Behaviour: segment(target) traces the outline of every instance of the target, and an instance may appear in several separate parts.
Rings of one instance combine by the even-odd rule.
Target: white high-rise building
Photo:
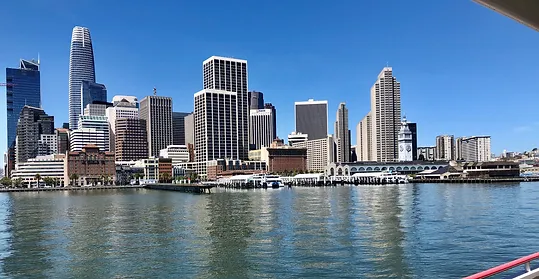
[[[158,157],[160,150],[165,148],[173,143],[172,105],[172,98],[160,96],[146,96],[140,103],[140,118],[146,120],[146,124],[148,141],[148,155],[151,157]]]
[[[70,134],[70,151],[82,151],[82,148],[87,144],[93,144],[99,147],[100,151],[110,151],[110,142],[109,125],[106,116],[102,116],[80,115],[78,123],[78,129],[73,130]]]
[[[333,162],[334,162],[334,137],[330,135],[326,137],[326,138],[293,143],[292,146],[298,148],[307,148],[307,170],[312,171],[317,171],[322,172],[325,170],[326,166]]]
[[[459,152],[461,153],[461,159],[468,162],[486,162],[491,161],[491,136],[473,136],[471,137],[458,138],[460,148]]]
[[[106,108],[105,114],[108,120],[110,129],[110,150],[113,151],[115,150],[116,135],[116,119],[123,118],[132,118],[139,119],[139,108],[138,99],[133,96],[124,96],[118,95],[114,96],[112,100],[113,106]]]
[[[204,89],[194,94],[195,104],[194,116],[195,138],[195,157],[197,162],[205,162],[217,159],[248,160],[249,142],[249,118],[247,60],[213,56],[203,62],[203,81]]]
[[[98,116],[105,116],[106,114],[107,105],[105,104],[95,104],[91,103],[93,104],[87,104],[85,108],[84,107],[84,111],[83,115]]]
[[[57,134],[42,134],[41,133],[40,138],[38,145],[38,156],[44,156],[48,155],[57,154],[58,148]]]
[[[186,145],[171,145],[166,148],[161,150],[160,151],[160,157],[173,159],[172,160],[172,165],[177,165],[181,163],[189,162],[189,153],[188,149]]]
[[[308,134],[304,134],[299,132],[293,132],[288,135],[288,144],[291,146],[296,143],[303,142],[307,141],[309,137]]]
[[[371,89],[371,160],[375,161],[386,162],[396,161],[398,158],[398,149],[397,140],[400,127],[401,115],[400,82],[393,75],[392,67],[385,67],[378,76],[377,80]]]
[[[83,81],[94,82],[95,84],[95,72],[93,48],[89,28],[77,26],[73,28],[72,34],[70,55],[69,76],[69,124],[71,129],[78,127],[78,122],[82,109],[81,89]]]
[[[372,146],[371,142],[372,138],[372,123],[370,111],[358,124],[356,130],[356,153],[359,161],[372,161]]]
[[[407,123],[406,118],[404,118],[401,124],[401,128],[400,128],[398,136],[399,156],[399,161],[413,161],[413,150],[412,137],[412,133],[409,128]]]
[[[350,139],[350,132],[348,124],[348,110],[345,103],[340,103],[336,116],[336,120],[334,128],[334,139],[336,144],[337,150],[336,158],[337,162],[350,162],[350,154],[351,156],[350,147],[351,146]]]
[[[277,124],[274,122],[273,109],[250,109],[250,131],[249,135],[250,139],[250,144],[252,145],[252,149],[257,150],[263,147],[269,147],[272,142],[276,138],[274,126]]]
[[[447,160],[445,161],[455,160],[455,143],[454,136],[452,135],[441,135],[436,137],[436,160]]]

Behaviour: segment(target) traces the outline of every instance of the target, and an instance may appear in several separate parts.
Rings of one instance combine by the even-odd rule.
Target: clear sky
[[[493,152],[500,153],[503,149],[524,150],[539,146],[538,90],[539,34],[532,30],[469,0],[385,0],[341,0],[337,1],[289,0],[262,1],[234,0],[179,1],[27,0],[23,1],[3,1],[1,11],[0,68],[17,67],[19,58],[31,59],[40,54],[43,109],[55,117],[57,127],[68,120],[68,76],[71,29],[76,25],[90,28],[94,47],[97,81],[108,86],[109,100],[116,94],[134,95],[141,98],[152,93],[153,87],[157,87],[159,95],[172,96],[175,111],[193,111],[193,94],[202,88],[202,61],[213,55],[247,59],[249,68],[249,89],[264,92],[266,102],[272,102],[277,108],[278,135],[283,138],[294,129],[294,102],[311,98],[329,101],[329,133],[333,132],[333,124],[338,104],[345,101],[349,109],[349,122],[354,144],[357,124],[370,108],[370,88],[383,67],[389,63],[401,84],[402,110],[410,121],[418,122],[418,145],[434,145],[436,135],[452,133],[456,136],[491,135]],[[5,88],[1,88],[0,128],[6,130]],[[0,139],[0,152],[6,149],[5,131]],[[5,70],[0,70],[0,82],[5,82]]]

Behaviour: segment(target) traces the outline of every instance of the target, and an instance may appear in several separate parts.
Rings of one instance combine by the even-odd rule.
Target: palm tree
[[[170,178],[170,174],[165,172],[166,173],[162,173],[161,176],[161,181],[159,182],[166,183],[168,182]]]
[[[41,176],[38,172],[34,177],[37,181],[37,186],[39,189],[40,184]]]

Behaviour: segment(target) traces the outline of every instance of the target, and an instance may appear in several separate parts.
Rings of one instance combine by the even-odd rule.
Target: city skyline
[[[111,59],[113,55],[123,59],[123,54],[114,51],[114,45],[125,48],[126,54],[133,54],[147,47],[130,45],[132,37],[123,35],[114,38],[109,31],[105,30],[102,24],[83,18],[76,21],[58,21],[54,27],[44,33],[54,33],[46,43],[33,46],[43,35],[18,38],[17,44],[22,47],[15,52],[5,45],[1,49],[4,64],[22,57],[28,58],[40,51],[43,65],[42,90],[43,108],[57,119],[56,126],[60,127],[62,122],[67,122],[65,89],[59,87],[67,83],[66,76],[68,65],[66,31],[79,24],[91,28],[99,82],[107,85],[110,95],[134,95],[141,99],[156,85],[162,96],[169,96],[176,100],[188,98],[200,89],[200,61],[214,54],[240,58],[250,61],[250,78],[249,90],[263,91],[280,112],[277,121],[279,138],[284,138],[295,129],[287,121],[293,114],[293,102],[309,99],[328,99],[328,110],[333,111],[340,102],[346,102],[350,108],[350,126],[355,127],[366,111],[364,104],[368,97],[369,84],[373,83],[373,77],[388,61],[402,83],[403,113],[419,125],[419,146],[434,145],[436,135],[450,133],[456,136],[482,134],[490,134],[493,139],[493,152],[498,153],[503,149],[518,150],[533,148],[535,144],[525,135],[532,135],[538,126],[534,121],[524,122],[511,120],[508,115],[502,114],[496,119],[480,116],[488,114],[494,103],[490,99],[480,107],[472,102],[468,104],[459,104],[463,110],[474,109],[479,118],[465,120],[464,115],[443,119],[445,115],[453,115],[449,106],[433,109],[436,100],[428,100],[430,94],[427,85],[443,82],[447,88],[438,88],[439,94],[450,93],[453,98],[468,96],[474,90],[475,100],[491,95],[493,90],[473,86],[466,89],[467,94],[459,93],[458,87],[466,88],[471,80],[461,78],[473,68],[469,63],[461,65],[468,71],[450,74],[440,66],[437,70],[418,70],[427,62],[425,57],[416,57],[419,61],[417,65],[397,58],[396,54],[387,53],[374,59],[363,60],[359,70],[346,74],[339,70],[337,76],[312,63],[302,64],[301,55],[290,60],[278,53],[269,54],[289,69],[274,77],[269,75],[271,68],[263,70],[265,66],[272,66],[267,57],[261,56],[262,51],[238,48],[234,45],[224,48],[222,44],[198,50],[192,47],[182,46],[181,53],[163,50],[166,55],[193,56],[184,63],[179,63],[178,71],[172,70],[158,78],[151,73],[142,83],[134,72],[128,69],[120,75],[112,71],[117,65],[129,68],[122,60]],[[533,40],[525,27],[492,13],[475,3],[459,3],[464,14],[490,19],[489,23],[504,27],[482,37],[493,40],[500,36],[508,37],[516,32],[528,41]],[[476,65],[480,61],[487,65],[482,80],[492,77],[491,68],[503,68],[484,55],[481,60],[475,60]],[[175,102],[174,111],[191,111],[192,102]],[[440,3],[439,7],[428,6],[419,8],[418,12],[430,9],[439,13],[447,3]],[[141,58],[144,66],[157,58],[150,56]],[[282,75],[291,75],[282,79],[282,85],[270,81]],[[521,141],[515,143],[509,139],[517,134],[523,136]],[[379,51],[393,50],[398,52],[399,48],[395,46],[377,50]],[[332,69],[342,63],[331,58]],[[306,59],[320,50],[306,51]],[[62,56],[61,60],[51,49],[53,45]],[[338,84],[334,80],[350,79],[352,81]],[[17,32],[26,32],[28,27],[17,27]],[[329,113],[328,123],[334,123],[333,113]],[[531,90],[515,89],[518,95]],[[522,60],[509,68],[514,71]],[[17,4],[10,3],[12,10],[16,10]],[[468,19],[467,23],[476,30],[481,27],[473,26]],[[2,138],[2,152],[7,145]],[[448,28],[439,21],[437,27]],[[495,52],[494,47],[489,43],[490,52]],[[292,47],[290,53],[300,53]],[[500,88],[507,88],[511,81],[504,79],[508,85]],[[355,144],[355,129],[351,128]],[[430,119],[435,118],[439,120],[434,124]],[[480,24],[479,18],[471,23]],[[513,75],[497,74],[508,78]],[[301,74],[291,74],[290,69]],[[371,4],[376,11],[378,4]],[[459,81],[452,83],[447,86],[447,81]],[[442,116],[434,116],[434,111]],[[328,85],[335,89],[327,90]],[[507,45],[503,43],[498,50]],[[367,53],[374,51],[368,48]],[[307,71],[306,66],[313,69]],[[429,80],[424,80],[425,74]],[[523,95],[532,98],[530,94]],[[350,52],[345,50],[343,55]]]

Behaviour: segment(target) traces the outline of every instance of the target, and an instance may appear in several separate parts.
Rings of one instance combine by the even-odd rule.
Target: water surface
[[[148,190],[109,190],[95,191],[20,193],[0,194],[0,268],[3,278],[315,278],[459,278],[539,250],[539,182],[501,185],[485,185],[427,184],[391,186],[344,186],[320,188],[298,188],[274,190],[229,191],[219,190],[210,195],[195,195],[183,193]]]

